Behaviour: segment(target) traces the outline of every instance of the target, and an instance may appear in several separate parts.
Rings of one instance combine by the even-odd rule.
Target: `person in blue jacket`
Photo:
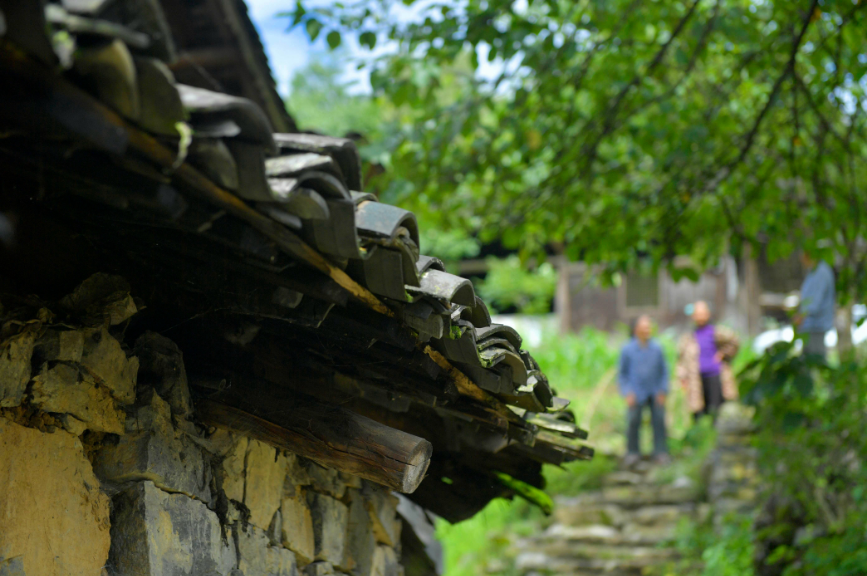
[[[804,354],[826,356],[825,333],[834,328],[836,295],[834,272],[826,262],[817,259],[811,254],[805,251],[801,254],[801,260],[804,267],[808,272],[802,284],[799,313],[795,318],[795,323],[801,332],[808,336],[804,349]]]
[[[642,315],[636,320],[633,331],[633,336],[622,350],[619,367],[619,386],[628,406],[627,415],[627,454],[624,460],[624,466],[631,467],[641,459],[640,451],[639,434],[644,408],[650,409],[654,443],[653,457],[657,463],[664,464],[669,462],[665,416],[665,403],[669,387],[669,371],[660,345],[651,338],[652,325],[649,316]]]

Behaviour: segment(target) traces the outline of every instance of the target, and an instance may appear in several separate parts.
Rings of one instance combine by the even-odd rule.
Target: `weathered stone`
[[[667,485],[620,486],[602,489],[605,502],[629,506],[639,506],[649,504],[673,504],[690,502],[696,499],[698,494],[697,488],[693,484],[679,483],[675,482]]]
[[[412,574],[431,574],[427,570],[432,565],[434,574],[443,574],[445,570],[445,561],[442,543],[436,537],[436,528],[426,510],[403,495],[399,495],[398,515],[401,526],[401,532],[400,549],[402,558],[405,554],[407,559],[414,559],[412,568],[423,570],[419,572],[412,572]]]
[[[0,558],[0,576],[26,576],[23,561],[21,557],[17,557],[4,560]]]
[[[34,349],[35,329],[30,327],[26,327],[21,332],[8,338],[0,344],[0,407],[12,407],[20,405],[23,400],[27,385],[31,376],[31,357]]]
[[[390,547],[378,545],[374,553],[371,571],[371,576],[400,576],[400,567],[397,556],[394,550]]]
[[[554,518],[556,522],[567,525],[601,524],[602,525],[619,526],[623,524],[624,520],[624,512],[619,506],[611,504],[605,505],[580,504],[576,505],[561,504],[558,500],[554,513]]]
[[[620,534],[620,531],[609,526],[601,525],[569,526],[565,526],[561,524],[554,524],[544,531],[544,536],[546,539],[557,538],[567,540],[577,540],[595,542],[609,542],[618,538]]]
[[[99,574],[109,555],[109,499],[99,491],[99,483],[92,470],[79,439],[62,431],[46,434],[0,418],[0,559],[19,559],[23,574],[30,576],[94,576]],[[16,574],[13,563],[7,562],[7,574]]]
[[[313,480],[308,471],[308,466],[310,462],[294,454],[289,453],[287,456],[287,465],[286,492],[290,495],[294,493],[296,487],[308,486],[312,484]]]
[[[756,509],[755,499],[729,498],[723,498],[713,503],[713,514],[715,518],[721,519],[732,513],[741,513],[753,511]]]
[[[135,343],[134,351],[140,362],[139,375],[139,380],[143,384],[152,386],[162,398],[166,399],[171,406],[173,414],[186,417],[191,411],[189,388],[182,353],[176,344],[168,338],[154,332],[145,332]]]
[[[350,502],[348,514],[348,525],[344,555],[344,560],[339,567],[359,576],[368,576],[371,572],[374,553],[376,548],[377,540],[374,533],[372,520],[368,510],[373,507],[360,491],[354,489],[347,492],[350,496]]]
[[[313,484],[316,488],[338,499],[342,499],[346,490],[346,485],[342,480],[339,471],[324,467],[309,460],[305,462],[306,466],[306,470]]]
[[[145,387],[140,390],[136,405],[130,412],[130,416],[126,419],[125,428],[127,433],[132,433],[146,431],[153,431],[164,436],[173,436],[175,432],[171,417],[171,408],[151,387]]]
[[[117,325],[128,319],[137,312],[137,307],[133,299],[130,295],[130,286],[123,277],[102,273],[97,273],[88,278],[77,287],[74,292],[64,297],[60,302],[62,306],[83,320],[89,325],[104,324]]]
[[[146,481],[137,484],[114,498],[111,529],[110,574],[118,576],[228,576],[236,564],[235,548],[223,539],[218,517],[201,502],[180,494],[170,494],[159,489],[152,482]]]
[[[250,523],[263,530],[267,530],[275,512],[280,508],[283,495],[288,463],[285,455],[268,445],[256,440],[250,440],[246,456],[244,502],[250,512]]]
[[[665,525],[657,524],[651,526],[632,524],[628,524],[619,530],[610,526],[600,525],[566,526],[559,524],[553,524],[542,535],[518,544],[530,549],[542,550],[549,553],[557,549],[564,550],[567,555],[571,546],[586,545],[606,545],[616,551],[618,547],[656,546],[672,538],[675,532],[676,524]]]
[[[663,524],[676,524],[681,518],[694,516],[695,510],[695,505],[690,503],[681,505],[670,505],[646,506],[634,511],[629,515],[632,523],[649,526]]]
[[[362,489],[363,485],[363,482],[361,478],[344,472],[339,472],[339,478],[342,483],[348,488]]]
[[[308,492],[308,502],[312,516],[315,548],[315,559],[327,561],[334,565],[340,565],[344,559],[345,538],[348,522],[348,508],[341,502],[329,496],[313,492]]]
[[[124,415],[116,406],[111,394],[107,389],[90,382],[80,380],[78,368],[65,364],[56,364],[53,368],[46,362],[40,372],[33,380],[32,395],[32,403],[44,411],[71,415],[86,425],[89,430],[119,434],[124,432]]]
[[[607,486],[638,485],[644,483],[644,475],[625,470],[611,472],[605,476],[603,480],[604,485]]]
[[[59,414],[57,417],[64,429],[71,434],[75,436],[79,436],[85,432],[88,428],[88,424],[68,414]]]
[[[754,416],[755,412],[755,408],[734,402],[726,402],[720,409],[716,422],[716,429],[721,436],[734,434],[737,435],[747,434],[755,430]]]
[[[390,546],[395,546],[399,540],[399,535],[396,531],[397,507],[400,501],[387,490],[371,483],[365,483],[364,494],[366,506],[377,542]]]
[[[717,438],[717,444],[718,448],[729,449],[749,448],[752,446],[754,439],[752,435],[746,434],[720,434]]]
[[[518,555],[515,561],[516,568],[523,573],[537,575],[541,573],[548,574],[605,574],[605,576],[633,576],[641,573],[640,568],[636,570],[627,563],[622,563],[615,560],[600,561],[568,558],[553,558],[539,552],[529,552]]]
[[[622,530],[622,543],[657,546],[671,541],[675,538],[677,527],[677,522],[667,524],[660,522],[652,525],[629,524],[625,525]]]
[[[534,551],[552,559],[556,558],[581,560],[573,566],[578,571],[624,569],[638,570],[670,560],[677,556],[677,551],[670,549],[635,545],[625,546],[606,544],[577,542],[562,540],[547,542],[538,542],[533,547]],[[558,571],[552,565],[550,571]]]
[[[236,531],[234,535],[237,541],[238,559],[238,567],[244,576],[298,576],[295,557],[292,551],[278,546],[272,546],[267,535],[264,531],[252,526],[247,526]]]
[[[317,561],[306,566],[302,571],[305,576],[329,576],[335,574],[334,568],[329,562]]]
[[[247,437],[238,435],[233,435],[231,447],[225,455],[217,470],[217,476],[218,484],[229,500],[233,500],[239,503],[243,503],[244,499],[245,468],[247,451],[249,446],[249,441]]]
[[[151,431],[123,435],[116,445],[105,446],[97,452],[94,461],[94,467],[99,477],[106,482],[118,483],[142,480],[150,480],[158,487],[171,492],[178,492],[207,502],[211,502],[210,479],[210,466],[206,465],[201,449],[184,435],[170,436]]]
[[[36,343],[34,350],[34,354],[40,362],[51,361],[58,361],[80,363],[82,358],[84,347],[84,332],[79,330],[63,330],[56,328],[51,328],[46,330]]]
[[[272,546],[280,546],[282,543],[282,516],[281,511],[279,508],[275,513],[269,526],[267,533],[267,535]]]
[[[92,330],[85,334],[83,352],[81,360],[81,367],[84,374],[95,382],[107,388],[117,400],[125,404],[132,404],[135,400],[135,392],[139,362],[134,356],[128,359],[119,342],[104,328]]]
[[[315,558],[315,545],[312,516],[307,503],[306,492],[299,490],[294,498],[284,498],[281,505],[281,514],[282,520],[281,537],[282,545],[294,551],[299,565],[309,564]]]

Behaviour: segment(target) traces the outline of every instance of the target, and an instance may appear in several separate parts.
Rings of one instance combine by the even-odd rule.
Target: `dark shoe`
[[[630,469],[636,466],[641,460],[641,454],[629,453],[623,458],[622,465],[624,469]]]
[[[667,466],[671,464],[672,460],[669,454],[659,454],[654,456],[654,463],[659,466]]]

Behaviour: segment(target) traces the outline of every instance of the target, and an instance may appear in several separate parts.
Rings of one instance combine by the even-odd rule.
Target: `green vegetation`
[[[768,497],[756,525],[759,556],[764,564],[777,567],[778,573],[788,576],[812,575],[845,576],[867,573],[867,495],[864,488],[867,484],[867,436],[863,433],[867,395],[867,374],[864,357],[855,352],[844,354],[837,365],[832,366],[819,359],[794,354],[791,343],[780,343],[746,368],[747,399],[756,404],[759,429],[757,440],[762,477],[767,486]]]
[[[597,266],[602,280],[616,283],[621,273],[649,260],[652,267],[668,266],[674,276],[693,278],[723,257],[761,248],[771,261],[804,247],[836,265],[839,302],[847,303],[867,292],[867,211],[862,188],[867,176],[867,2],[851,0],[678,0],[647,2],[631,0],[458,0],[442,3],[419,0],[354,0],[329,6],[297,0],[289,24],[303,26],[312,39],[323,33],[333,48],[349,33],[369,48],[388,46],[366,62],[375,94],[348,98],[354,106],[377,105],[354,113],[380,122],[366,131],[385,172],[375,183],[385,200],[413,209],[431,230],[427,245],[450,261],[478,254],[478,244],[498,241],[520,258],[496,263],[478,289],[497,306],[541,310],[552,286],[541,263],[535,280],[527,277],[526,266],[550,250]],[[867,574],[867,497],[865,415],[867,372],[864,358],[842,354],[834,366],[814,363],[781,344],[757,360],[744,353],[735,366],[746,366],[746,398],[757,406],[759,457],[768,486],[758,524],[734,516],[715,531],[709,526],[685,527],[679,544],[691,563],[702,562],[705,575],[749,574],[755,557],[765,574],[840,576]],[[592,435],[602,454],[622,450],[624,406],[612,377],[619,339],[587,330],[576,336],[548,336],[534,355]],[[481,562],[504,553],[511,534],[539,527],[544,519],[525,503],[497,503],[471,521],[440,529],[449,550],[449,576],[480,573]],[[669,411],[674,448],[692,456],[683,472],[691,475],[711,436],[700,429],[691,436],[682,394],[672,389]],[[611,462],[602,456],[593,464],[548,472],[550,492],[568,494],[590,487]],[[299,84],[294,106],[320,106],[319,98],[302,99],[320,88]],[[402,4],[415,9],[415,18],[394,17]],[[690,256],[688,268],[674,266],[677,256]],[[673,341],[662,338],[668,357],[673,355]]]
[[[625,332],[617,337],[591,328],[578,333],[562,335],[546,330],[540,344],[530,350],[544,371],[558,385],[557,394],[571,400],[578,421],[591,431],[590,441],[597,447],[597,454],[591,462],[573,462],[561,468],[549,467],[545,468],[546,492],[552,496],[574,496],[586,491],[600,488],[602,477],[615,470],[624,446],[626,404],[620,395],[612,371],[616,369],[620,348],[625,339]],[[437,525],[437,533],[446,550],[447,576],[482,576],[487,566],[497,566],[494,559],[506,557],[516,538],[537,533],[549,524],[549,519],[537,508],[520,499],[509,502],[501,499],[494,501],[477,516],[455,525],[442,521]],[[669,403],[670,446],[677,461],[664,473],[673,477],[686,475],[701,485],[701,466],[714,444],[715,435],[709,421],[693,428],[685,403],[684,394],[677,388],[671,391]],[[669,361],[674,362],[675,344],[671,338],[663,335],[659,337]],[[649,454],[651,437],[649,427],[641,437]]]
[[[689,255],[697,268],[714,266],[722,254],[739,252],[745,244],[765,244],[771,260],[801,245],[823,247],[841,260],[840,287],[845,299],[867,288],[867,246],[862,242],[865,208],[858,191],[867,174],[867,116],[864,103],[867,98],[864,3],[847,0],[784,1],[780,0],[674,0],[657,2],[570,0],[456,0],[450,3],[421,0],[357,0],[330,5],[297,0],[288,23],[305,28],[311,39],[321,33],[334,45],[346,34],[380,54],[367,60],[375,95],[400,112],[383,188],[388,200],[411,208],[442,227],[466,230],[486,242],[496,238],[528,257],[556,244],[571,258],[599,264],[607,276],[633,267],[641,256],[672,267],[675,255]],[[674,270],[692,277],[698,270]]]
[[[683,559],[664,569],[661,573],[665,576],[680,576],[690,574],[698,576],[754,576],[753,561],[754,547],[751,527],[753,519],[748,515],[729,515],[717,531],[710,522],[699,524],[686,520],[679,523],[675,544]]]
[[[514,308],[524,314],[541,314],[549,312],[558,278],[557,270],[549,263],[545,262],[532,269],[527,268],[517,255],[512,255],[502,259],[487,257],[488,271],[486,278],[475,282],[478,293],[494,311]]]
[[[315,56],[307,67],[292,77],[290,94],[286,101],[288,111],[296,116],[300,129],[313,130],[329,135],[341,137],[350,132],[379,134],[383,126],[383,118],[375,101],[367,95],[350,95],[351,85],[341,80],[342,68],[338,63],[339,55],[321,54]]]
[[[392,139],[393,124],[387,103],[368,94],[354,94],[352,84],[342,79],[343,70],[340,62],[346,60],[347,55],[341,52],[315,54],[308,66],[294,74],[291,80],[290,93],[286,100],[286,107],[299,123],[299,128],[338,137],[350,136],[356,139],[363,158],[368,162],[381,163],[386,150],[393,145]]]

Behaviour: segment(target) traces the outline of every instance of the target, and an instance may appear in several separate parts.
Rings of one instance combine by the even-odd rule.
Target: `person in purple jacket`
[[[678,346],[678,360],[676,368],[676,376],[687,395],[688,405],[696,420],[705,415],[715,416],[722,403],[727,400],[736,400],[739,395],[730,364],[739,349],[739,341],[735,333],[729,329],[711,322],[711,314],[709,306],[704,301],[699,301],[694,304],[693,317],[695,329],[683,335]]]

